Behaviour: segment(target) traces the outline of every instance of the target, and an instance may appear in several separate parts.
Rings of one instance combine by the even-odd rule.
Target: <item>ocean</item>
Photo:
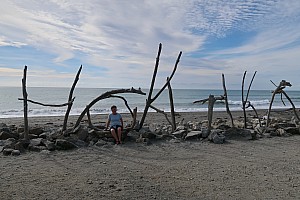
[[[207,98],[211,94],[217,96],[223,95],[223,90],[184,89],[173,89],[174,103],[176,112],[190,112],[207,111],[207,104],[193,104],[194,101]],[[22,87],[0,87],[0,118],[23,117],[23,102],[18,100],[18,98],[22,98]],[[67,102],[69,94],[70,88],[31,87],[27,88],[28,99],[47,104],[62,104]],[[75,88],[74,95],[75,99],[70,115],[77,115],[81,113],[87,104],[106,91],[114,90],[111,88]],[[122,99],[114,98],[108,99],[102,100],[93,106],[90,110],[91,114],[109,114],[111,105],[116,105],[120,113],[129,113]],[[45,107],[37,105],[28,102],[29,116],[64,116],[67,107]],[[256,109],[267,109],[272,95],[271,90],[251,90],[250,92],[249,99]],[[119,94],[126,98],[131,109],[137,107],[139,112],[143,112],[147,96],[148,95],[128,94]],[[229,105],[231,110],[242,110],[241,105],[241,90],[228,90]],[[170,110],[168,92],[166,89],[157,100],[152,104],[156,107],[167,112],[171,111]],[[300,108],[300,91],[295,91],[286,89],[285,91],[290,97],[297,108]],[[273,108],[291,108],[290,103],[285,99],[286,106],[281,102],[280,95],[277,95],[273,104]],[[214,110],[225,111],[225,106],[224,102],[217,102],[215,105]],[[142,89],[143,92],[148,93],[148,89]],[[154,90],[153,97],[157,92],[159,90]],[[150,109],[149,112],[156,112]]]

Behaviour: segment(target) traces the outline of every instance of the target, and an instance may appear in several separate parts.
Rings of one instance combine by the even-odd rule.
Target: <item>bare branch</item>
[[[28,102],[39,105],[49,107],[62,107],[67,106],[71,104],[72,104],[75,99],[75,97],[72,98],[70,102],[62,104],[46,104],[35,101],[28,99],[27,100]],[[22,101],[26,99],[22,98],[18,98],[18,100],[22,100]]]
[[[167,114],[163,111],[151,105],[149,107],[153,109],[157,112],[163,114],[171,126],[172,126],[172,123],[169,119]]]

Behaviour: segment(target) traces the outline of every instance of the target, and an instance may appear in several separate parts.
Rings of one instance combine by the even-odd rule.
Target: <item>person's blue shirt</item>
[[[114,114],[110,113],[108,117],[110,122],[110,127],[122,126],[121,121],[119,121],[123,118],[122,117],[119,113]]]

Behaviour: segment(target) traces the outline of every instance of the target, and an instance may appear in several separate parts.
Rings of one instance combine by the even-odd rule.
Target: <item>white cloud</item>
[[[41,50],[56,57],[51,61],[57,64],[64,64],[67,60],[75,58],[82,62],[86,73],[85,77],[91,80],[100,78],[105,81],[105,85],[114,87],[125,84],[134,84],[135,79],[143,87],[148,85],[151,78],[159,41],[164,44],[161,59],[160,73],[167,74],[171,71],[179,51],[183,51],[177,79],[180,83],[184,81],[194,86],[211,80],[213,76],[219,77],[222,71],[235,75],[248,67],[264,66],[264,71],[269,72],[275,64],[278,68],[274,72],[279,72],[279,65],[289,66],[289,70],[295,69],[294,63],[299,62],[298,57],[293,51],[298,49],[300,37],[299,16],[300,3],[296,0],[279,1],[275,0],[258,1],[248,0],[193,0],[168,0],[158,1],[150,0],[142,1],[138,0],[126,1],[94,0],[78,1],[64,0],[36,1],[26,0],[22,1],[10,0],[2,0],[0,10],[0,46],[8,46],[21,47],[25,45]],[[224,37],[237,30],[242,31],[252,31],[257,34],[253,39],[235,48],[211,52],[211,54],[197,57],[189,56],[198,51],[205,51],[205,45],[211,38]],[[102,67],[96,75],[88,70],[90,65]],[[113,76],[117,81],[111,82]],[[55,71],[49,73],[55,75]],[[190,75],[194,79],[189,79]]]

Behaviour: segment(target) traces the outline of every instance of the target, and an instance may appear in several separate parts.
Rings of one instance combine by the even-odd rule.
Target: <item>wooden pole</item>
[[[208,102],[208,130],[209,134],[212,128],[211,126],[212,122],[213,114],[213,110],[214,104],[216,100],[214,96],[215,95],[209,95]]]
[[[226,110],[229,116],[230,116],[232,127],[234,127],[234,123],[232,115],[229,108],[228,101],[227,91],[226,87],[225,78],[224,74],[222,74],[222,79],[224,94],[225,102]]]
[[[23,77],[22,81],[22,85],[23,99],[24,99],[23,102],[24,118],[24,138],[25,140],[29,140],[29,133],[28,116],[28,106],[27,99],[28,95],[26,89],[26,81],[27,71],[27,67],[25,64]]]
[[[82,68],[82,65],[81,65],[78,71],[72,86],[69,94],[68,102],[71,102],[70,105],[69,103],[67,109],[64,119],[63,127],[62,131],[65,131],[67,127],[67,125],[69,114],[71,110],[73,104],[73,100],[72,102],[71,101],[73,96],[73,93],[75,89],[76,85],[79,80],[79,76],[81,72]]]
[[[173,98],[172,88],[170,83],[169,81],[169,77],[167,77],[168,86],[169,98],[170,102],[171,114],[172,127],[172,131],[173,133],[176,129],[175,113]]]

